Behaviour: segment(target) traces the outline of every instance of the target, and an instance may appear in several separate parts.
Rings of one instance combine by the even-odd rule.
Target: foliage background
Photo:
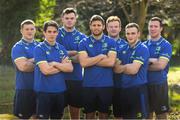
[[[178,116],[180,113],[180,63],[179,61],[180,57],[180,21],[180,5],[178,0],[0,0],[0,113],[11,113],[12,107],[12,102],[14,91],[14,69],[12,68],[12,64],[10,56],[12,46],[21,39],[20,28],[20,24],[23,20],[27,19],[31,19],[35,21],[37,29],[36,38],[37,40],[41,41],[43,40],[42,29],[43,23],[48,20],[52,19],[56,21],[61,25],[60,16],[63,9],[67,7],[72,7],[76,8],[79,15],[77,24],[76,28],[82,32],[88,35],[90,34],[88,23],[91,16],[95,14],[101,15],[105,20],[111,15],[116,15],[120,17],[122,22],[122,28],[124,28],[127,23],[131,22],[135,22],[139,24],[142,32],[141,39],[146,41],[148,34],[147,27],[148,21],[151,17],[155,16],[162,17],[164,24],[164,30],[162,35],[173,45],[173,58],[171,61],[172,66],[170,70],[169,76],[170,96],[170,100],[172,108],[172,112],[171,119],[180,119]],[[122,29],[121,36],[124,37],[124,29]]]

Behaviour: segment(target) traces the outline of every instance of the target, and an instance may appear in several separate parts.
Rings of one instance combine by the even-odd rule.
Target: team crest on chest
[[[59,51],[60,55],[64,55],[64,51],[62,50]]]
[[[160,46],[156,48],[155,53],[158,54],[160,53],[161,47]]]
[[[77,44],[79,43],[80,38],[81,37],[77,36],[76,35],[74,43]]]
[[[103,43],[102,46],[102,51],[108,50],[107,49],[108,44],[107,43]]]

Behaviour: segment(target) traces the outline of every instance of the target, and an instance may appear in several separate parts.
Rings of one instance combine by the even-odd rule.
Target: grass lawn
[[[12,110],[14,91],[15,77],[14,68],[7,66],[0,66],[0,114],[11,114],[12,112]],[[170,119],[180,119],[180,61],[179,61],[180,59],[175,59],[171,65],[170,70],[168,76],[169,89],[170,103],[171,106]],[[65,118],[68,118],[67,112],[66,111]]]

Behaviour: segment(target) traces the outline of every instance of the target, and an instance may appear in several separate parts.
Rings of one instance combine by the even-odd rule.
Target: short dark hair
[[[138,32],[140,31],[139,25],[136,23],[128,23],[125,28],[125,29],[134,27],[137,28]]]
[[[46,31],[49,26],[53,26],[54,27],[58,30],[58,26],[59,27],[57,23],[58,22],[56,22],[52,20],[48,21],[47,20],[44,24],[43,31],[46,32]]]
[[[103,18],[99,15],[93,15],[90,20],[89,25],[92,24],[93,21],[101,21],[104,26],[105,24],[105,22]]]
[[[77,12],[75,8],[68,8],[64,9],[61,15],[64,16],[64,14],[68,14],[72,13],[76,14],[74,15],[77,16]]]
[[[22,21],[20,25],[21,30],[23,28],[25,24],[31,24],[35,26],[35,25],[34,21],[30,19],[25,19],[27,20]]]
[[[109,17],[108,17],[106,21],[106,26],[109,22],[118,21],[121,27],[121,19],[117,16],[111,16]]]
[[[163,25],[162,19],[158,17],[153,17],[149,20],[152,21],[159,21],[160,25],[161,28]]]

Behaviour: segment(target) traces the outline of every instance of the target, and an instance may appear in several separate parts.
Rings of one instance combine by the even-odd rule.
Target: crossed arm
[[[113,70],[114,70],[115,73],[123,73],[131,75],[133,75],[137,74],[142,64],[136,61],[133,61],[133,63],[122,65],[120,60],[116,60],[116,62]]]
[[[149,58],[149,65],[148,70],[151,71],[159,71],[165,69],[165,68],[167,65],[169,61],[168,57],[167,59],[163,58],[159,57],[161,58]]]
[[[25,72],[33,72],[34,70],[34,58],[28,59],[24,57],[24,58],[19,59],[15,60],[15,64],[20,71]]]
[[[69,58],[67,57],[64,59],[63,59],[61,63],[59,62],[54,62],[56,61],[50,62],[48,63],[47,61],[41,62],[43,63],[38,64],[40,69],[42,73],[46,75],[50,75],[55,74],[62,71],[63,72],[72,72],[73,71],[73,67],[71,61],[67,59]]]
[[[70,58],[70,61],[71,59],[73,63],[79,63],[78,52],[79,51],[71,50],[73,51],[68,51],[68,54]]]
[[[109,52],[108,55],[100,54],[94,57],[89,57],[87,53],[87,52],[84,51],[79,53],[79,58],[81,66],[85,68],[86,67],[92,66],[95,65],[105,67],[110,67],[114,66],[115,61],[116,57],[116,53],[112,52]]]

